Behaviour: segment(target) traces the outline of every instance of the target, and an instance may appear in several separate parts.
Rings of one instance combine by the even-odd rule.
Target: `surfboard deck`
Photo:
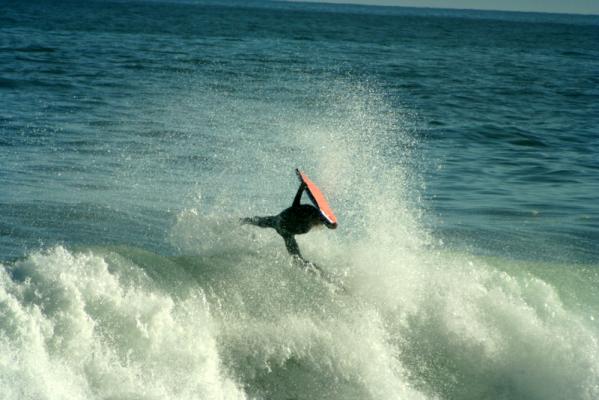
[[[323,194],[316,184],[309,179],[306,174],[296,168],[296,172],[300,181],[306,185],[306,191],[314,205],[319,209],[321,213],[328,223],[327,225],[332,228],[336,228],[337,224],[337,220],[332,210]]]

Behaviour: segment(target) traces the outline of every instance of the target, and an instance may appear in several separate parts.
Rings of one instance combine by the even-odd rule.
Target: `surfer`
[[[312,199],[314,195],[308,185],[314,184],[297,171],[301,181],[299,188],[296,194],[291,207],[284,210],[279,214],[275,216],[254,217],[241,219],[241,224],[249,224],[265,228],[271,228],[275,229],[277,233],[283,237],[287,249],[290,254],[298,258],[307,266],[311,266],[320,270],[315,264],[309,262],[303,258],[296,240],[294,236],[300,234],[304,234],[310,231],[313,227],[324,225],[331,229],[335,229],[337,225],[336,220],[328,218],[326,214],[318,208],[308,204],[301,204],[301,198],[304,191],[308,188],[308,193]],[[315,188],[311,189],[315,191],[319,189]]]

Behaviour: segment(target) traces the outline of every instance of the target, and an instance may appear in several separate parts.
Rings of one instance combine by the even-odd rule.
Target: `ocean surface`
[[[256,1],[0,1],[0,398],[5,399],[274,399],[460,399],[592,400],[599,398],[599,16],[588,16],[355,6]],[[337,230],[318,229],[297,238],[304,255],[332,276],[328,281],[297,268],[274,230],[238,225],[239,217],[276,214],[290,205],[297,188],[296,167],[303,169],[325,192],[340,222]]]

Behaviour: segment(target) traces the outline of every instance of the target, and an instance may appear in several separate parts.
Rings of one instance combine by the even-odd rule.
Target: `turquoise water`
[[[589,399],[599,398],[599,116],[599,17],[593,16],[459,11],[267,2],[7,2],[0,9],[0,391],[9,399]],[[317,230],[297,238],[304,255],[322,266],[345,292],[293,266],[280,239],[271,231],[237,225],[240,216],[274,214],[291,204],[297,186],[293,168],[300,167],[324,189],[339,220],[338,230]]]

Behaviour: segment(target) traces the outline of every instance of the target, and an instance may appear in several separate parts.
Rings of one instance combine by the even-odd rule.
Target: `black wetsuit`
[[[312,205],[304,204],[300,204],[301,197],[306,187],[302,182],[294,199],[292,206],[286,209],[279,214],[275,216],[244,218],[241,221],[242,224],[252,224],[261,227],[273,228],[283,237],[287,249],[289,253],[296,256],[305,261],[301,255],[297,242],[293,235],[303,234],[307,233],[315,226],[322,224],[329,226],[318,209]]]

